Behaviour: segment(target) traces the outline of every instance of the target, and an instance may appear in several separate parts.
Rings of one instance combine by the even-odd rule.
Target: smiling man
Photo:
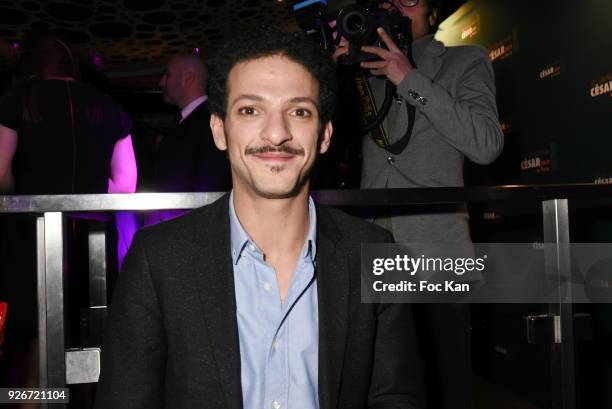
[[[232,192],[216,202],[177,219],[143,230],[137,235],[118,282],[110,308],[96,408],[270,408],[423,408],[421,366],[410,311],[406,305],[361,304],[360,299],[360,243],[365,242],[388,242],[393,239],[387,231],[328,207],[316,206],[309,196],[309,176],[318,155],[328,150],[332,132],[331,117],[335,98],[334,67],[329,57],[301,33],[281,33],[275,30],[263,30],[237,38],[221,49],[210,83],[211,126],[216,146],[228,152],[232,174]]]

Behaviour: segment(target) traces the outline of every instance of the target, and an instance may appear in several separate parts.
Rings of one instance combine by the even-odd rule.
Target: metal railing
[[[66,352],[65,341],[63,261],[64,247],[64,223],[66,214],[85,212],[107,212],[131,210],[155,210],[190,209],[209,204],[221,197],[224,193],[142,193],[132,194],[0,196],[0,213],[26,213],[36,215],[39,342],[39,387],[62,387],[69,383],[91,382],[96,380],[99,372],[99,348]],[[568,204],[568,199],[612,198],[612,186],[588,184],[562,185],[473,187],[348,190],[326,190],[311,192],[317,203],[338,206],[364,207],[487,202],[496,201],[542,201],[544,242],[562,244],[570,242]],[[573,314],[571,305],[555,304],[549,306],[549,316],[560,336],[557,340],[560,346],[551,353],[551,374],[557,377],[554,381],[553,408],[572,409],[576,407],[575,367],[573,331]],[[102,230],[94,230],[89,232],[90,266],[90,308],[106,308],[105,242]],[[562,252],[565,247],[559,245],[557,253],[545,255],[551,261],[545,264],[556,274],[570,269],[569,255]]]

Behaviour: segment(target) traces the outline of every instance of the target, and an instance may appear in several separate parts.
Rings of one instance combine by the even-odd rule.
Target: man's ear
[[[215,145],[218,149],[223,151],[227,150],[227,144],[225,132],[223,119],[222,119],[216,114],[212,112],[210,121],[210,125],[212,132]]]
[[[324,126],[322,131],[320,143],[319,152],[321,154],[325,153],[329,148],[331,142],[331,138],[333,131],[333,127],[331,121],[328,121]]]
[[[195,75],[193,71],[184,71],[183,74],[182,79],[184,88],[190,88],[194,81],[195,77]]]

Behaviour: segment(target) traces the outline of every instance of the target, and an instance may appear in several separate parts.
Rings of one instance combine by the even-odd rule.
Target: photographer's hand
[[[406,56],[397,46],[391,38],[382,28],[378,28],[377,32],[387,47],[388,49],[372,46],[362,46],[362,51],[376,55],[382,59],[382,61],[362,62],[361,67],[371,70],[372,75],[385,75],[396,87],[413,68],[412,65]]]
[[[342,37],[332,56],[334,62],[337,62],[339,58],[343,55],[348,55],[349,49],[349,45],[347,40],[343,37]]]
[[[337,63],[339,58],[343,55],[347,55],[349,51],[349,44],[347,40],[343,37],[341,37],[339,43],[336,48],[332,56],[333,61]],[[332,29],[336,29],[336,20],[334,20],[329,23],[329,25]],[[332,35],[334,40],[337,40],[337,36],[340,34],[335,30]]]

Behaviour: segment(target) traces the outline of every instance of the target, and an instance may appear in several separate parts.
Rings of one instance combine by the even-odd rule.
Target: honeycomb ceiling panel
[[[284,28],[296,28],[292,11],[292,0],[89,0],[36,0],[20,1],[0,0],[0,69],[7,69],[17,57],[20,49],[20,38],[31,29],[53,29],[62,34],[72,45],[82,63],[96,69],[108,72],[117,71],[139,71],[161,67],[173,52],[189,52],[197,47],[205,55],[213,51],[225,37],[244,30],[255,21]]]

